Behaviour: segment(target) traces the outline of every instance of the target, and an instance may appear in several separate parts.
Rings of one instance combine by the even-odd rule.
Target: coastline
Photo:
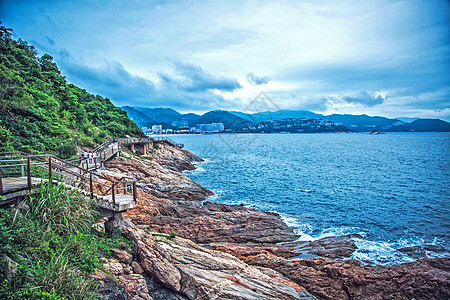
[[[177,279],[164,277],[158,270],[164,269],[169,274],[180,274],[180,262],[172,256],[166,259],[162,267],[154,262],[150,263],[143,263],[142,254],[154,251],[150,246],[164,246],[166,243],[152,242],[140,243],[145,232],[157,232],[163,234],[177,233],[177,237],[171,243],[185,238],[192,241],[189,247],[198,247],[212,255],[226,253],[236,258],[250,268],[249,274],[256,274],[254,269],[263,267],[266,273],[274,272],[271,278],[277,278],[287,286],[296,286],[290,295],[282,293],[282,285],[272,289],[275,294],[269,295],[267,291],[258,291],[267,298],[284,299],[300,299],[298,295],[323,299],[361,299],[369,297],[376,299],[384,299],[395,295],[403,297],[433,295],[438,297],[450,295],[450,262],[449,258],[419,259],[410,263],[387,267],[361,263],[350,258],[357,247],[353,239],[363,237],[355,234],[333,237],[327,237],[312,241],[299,241],[292,227],[287,225],[280,214],[272,212],[262,212],[240,205],[231,205],[211,202],[207,200],[213,193],[189,179],[180,172],[194,169],[194,162],[202,159],[187,151],[164,146],[154,152],[151,160],[141,159],[137,160],[129,159],[128,164],[111,162],[107,164],[107,173],[116,176],[132,174],[137,178],[139,186],[139,206],[124,216],[129,220],[128,235],[138,246],[137,254],[141,265],[151,277],[173,292],[186,295],[186,291],[182,289],[185,273]],[[248,290],[241,290],[243,285],[230,279],[230,273],[218,278],[216,283],[202,283],[209,292],[214,291],[218,297],[225,296],[231,299],[242,299],[215,289],[215,284],[226,282],[229,289],[239,290],[244,299],[252,299]],[[210,272],[209,265],[196,270],[190,280],[200,282],[204,272]],[[196,299],[203,292],[196,288],[194,295],[188,299]],[[400,285],[399,281],[409,277],[407,284]],[[430,277],[430,272],[436,275]],[[424,299],[434,299],[428,296]],[[163,251],[173,250],[167,248]]]

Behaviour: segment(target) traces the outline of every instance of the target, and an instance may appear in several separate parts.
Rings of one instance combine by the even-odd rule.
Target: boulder
[[[132,262],[133,258],[133,256],[129,253],[123,250],[113,248],[109,251],[111,251],[112,256],[118,260],[118,261],[126,264],[130,264]]]

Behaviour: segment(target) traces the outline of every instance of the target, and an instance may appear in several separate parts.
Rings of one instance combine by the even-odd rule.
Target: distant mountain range
[[[182,114],[170,108],[147,108],[125,106],[121,108],[126,111],[129,117],[141,127],[150,127],[155,124],[159,125],[163,125],[163,128],[175,129],[177,124],[183,124],[192,127],[198,124],[219,123],[223,123],[225,128],[234,131],[238,131],[243,128],[263,122],[294,118],[322,119],[336,123],[339,123],[353,131],[366,132],[374,130],[381,131],[404,132],[416,131],[417,132],[450,132],[450,123],[437,119],[400,118],[392,119],[376,116],[341,114],[324,115],[315,113],[309,111],[281,110],[273,112],[268,111],[251,114],[235,111],[214,110],[201,115],[191,113],[187,114]]]

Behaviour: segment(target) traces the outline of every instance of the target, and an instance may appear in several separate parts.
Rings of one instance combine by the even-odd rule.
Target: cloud
[[[260,77],[256,76],[253,72],[251,72],[247,74],[247,78],[248,82],[252,84],[253,85],[258,85],[267,84],[270,80],[271,79],[267,76]]]
[[[358,104],[366,106],[373,106],[381,104],[389,97],[387,96],[383,97],[380,95],[372,95],[370,94],[366,91],[362,91],[358,94],[349,96],[349,95],[341,97],[341,100],[346,101],[344,102]]]
[[[208,110],[212,107],[234,107],[233,103],[225,99],[214,91],[232,91],[242,87],[237,80],[211,74],[205,71],[201,67],[181,62],[174,63],[173,76],[165,73],[160,73],[157,82],[129,73],[120,62],[105,62],[102,66],[94,68],[86,65],[75,59],[66,50],[62,50],[57,53],[60,68],[64,74],[69,74],[68,80],[92,93],[96,93],[109,98],[117,105],[121,106],[125,105],[155,107],[169,107],[182,110]]]
[[[171,106],[186,110],[237,109],[263,91],[278,102],[282,109],[311,109],[325,113],[330,109],[334,113],[355,113],[434,116],[434,109],[449,114],[450,85],[450,38],[448,34],[448,13],[450,2],[445,0],[435,1],[433,5],[421,0],[399,1],[384,0],[362,1],[355,0],[255,1],[251,0],[222,2],[212,1],[133,1],[133,5],[120,1],[105,0],[101,3],[85,3],[81,1],[34,0],[22,5],[24,1],[2,0],[0,6],[5,25],[14,29],[13,34],[33,43],[41,54],[50,53],[68,80],[90,91],[109,97],[118,105]],[[74,57],[66,57],[57,53],[61,47]]]
[[[171,76],[165,73],[158,74],[164,83],[189,92],[201,92],[217,90],[224,92],[232,92],[243,87],[236,79],[223,77],[218,75],[213,75],[205,71],[199,66],[190,63],[174,62],[173,64],[175,68],[175,76]]]

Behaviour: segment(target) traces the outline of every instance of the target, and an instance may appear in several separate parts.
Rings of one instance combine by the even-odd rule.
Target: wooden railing
[[[180,149],[184,147],[184,144],[177,143],[173,140],[167,137],[153,137],[154,141],[159,142],[166,142],[172,145],[173,146],[180,148]]]
[[[133,137],[129,138],[123,138],[117,139],[115,140],[121,144],[126,145],[127,145],[143,143],[151,143],[155,140],[152,138],[138,138]]]
[[[113,205],[111,209],[116,210],[116,195],[121,194],[128,194],[133,196],[133,202],[136,203],[136,181],[134,178],[124,177],[118,180],[112,180],[102,175],[97,174],[92,171],[71,162],[49,154],[41,155],[29,155],[22,152],[2,152],[0,155],[0,195],[4,195],[3,183],[3,179],[7,177],[9,178],[26,177],[28,190],[32,190],[32,177],[41,178],[50,182],[62,182],[72,187],[81,189],[87,191],[91,198],[96,197],[103,201],[103,196],[111,196]]]

